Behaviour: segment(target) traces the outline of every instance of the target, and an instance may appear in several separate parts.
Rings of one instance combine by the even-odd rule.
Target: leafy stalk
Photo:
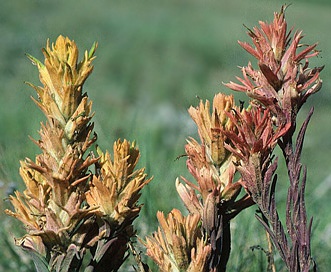
[[[315,49],[317,44],[307,45],[303,50],[299,42],[303,37],[300,31],[295,32],[291,38],[292,30],[287,33],[287,25],[285,19],[285,5],[279,13],[275,13],[274,20],[270,25],[260,21],[260,28],[256,27],[248,32],[255,46],[240,42],[241,46],[258,60],[259,70],[255,70],[250,63],[247,67],[242,68],[244,79],[238,78],[241,84],[231,82],[225,85],[234,90],[245,92],[265,111],[270,111],[270,126],[272,131],[282,131],[273,140],[273,146],[278,143],[283,152],[284,159],[288,170],[289,184],[286,209],[286,230],[279,218],[275,197],[275,191],[277,180],[275,173],[278,161],[277,159],[272,162],[271,154],[273,147],[268,150],[260,149],[257,154],[253,144],[251,149],[234,139],[229,149],[237,153],[238,157],[248,154],[242,161],[238,169],[242,174],[246,188],[250,192],[262,215],[256,215],[258,219],[268,232],[281,257],[290,271],[308,271],[317,268],[312,258],[310,245],[312,220],[308,222],[305,204],[306,169],[302,164],[300,159],[306,130],[313,111],[311,109],[294,142],[293,136],[296,130],[296,120],[299,111],[309,96],[320,90],[322,83],[319,75],[323,67],[309,68],[308,59],[319,54]]]

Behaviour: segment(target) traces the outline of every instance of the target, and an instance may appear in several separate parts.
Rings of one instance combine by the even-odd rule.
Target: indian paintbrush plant
[[[312,257],[310,243],[311,237],[312,219],[307,219],[305,202],[306,169],[300,160],[304,137],[313,109],[309,113],[295,138],[297,114],[309,96],[320,90],[322,82],[319,76],[323,67],[310,68],[308,59],[319,54],[316,48],[317,44],[307,45],[300,43],[303,37],[301,31],[288,30],[285,15],[286,6],[282,6],[280,13],[274,13],[273,23],[259,22],[260,26],[247,31],[253,43],[239,42],[242,47],[257,59],[257,69],[250,63],[242,69],[243,78],[237,77],[238,83],[231,82],[224,85],[232,90],[246,93],[250,100],[248,107],[244,108],[243,104],[236,106],[232,95],[216,94],[212,103],[200,101],[199,106],[189,108],[189,114],[197,125],[200,141],[189,138],[185,147],[187,159],[187,167],[196,182],[192,182],[183,177],[176,181],[177,190],[189,213],[186,217],[174,210],[165,218],[162,214],[158,214],[160,225],[159,230],[146,240],[147,253],[158,265],[162,271],[225,271],[231,248],[230,220],[248,207],[254,205],[259,209],[255,216],[266,230],[269,243],[268,271],[277,271],[273,259],[273,245],[278,251],[288,270],[293,272],[317,270],[316,265]],[[277,181],[276,169],[279,162],[273,151],[278,144],[282,151],[288,172],[289,184],[285,215],[286,221],[284,225],[281,221],[276,203],[275,192]],[[191,225],[196,218],[200,218],[200,224]]]
[[[27,233],[23,238],[16,239],[16,243],[31,255],[38,271],[81,271],[85,265],[85,271],[116,271],[124,261],[128,247],[128,243],[135,233],[132,223],[139,214],[141,206],[137,204],[142,187],[150,181],[142,169],[135,169],[141,153],[134,143],[119,140],[114,143],[112,155],[97,148],[97,153],[88,152],[96,138],[91,120],[93,116],[92,103],[83,91],[83,84],[93,69],[92,63],[97,44],[94,44],[89,52],[85,52],[83,60],[78,63],[78,51],[76,43],[60,35],[54,44],[48,43],[43,51],[45,58],[44,64],[32,56],[28,56],[38,69],[42,87],[31,85],[37,91],[38,99],[33,99],[47,118],[46,124],[41,124],[40,140],[36,141],[42,152],[35,160],[27,159],[21,163],[20,173],[27,189],[22,193],[18,192],[9,198],[14,207],[14,211],[5,211],[20,220],[25,226]]]
[[[256,217],[266,231],[268,242],[268,271],[276,271],[273,254],[277,250],[287,269],[292,272],[316,271],[317,267],[311,253],[311,239],[312,219],[308,218],[305,205],[306,168],[300,161],[305,133],[312,114],[313,108],[299,129],[297,129],[297,115],[309,96],[320,90],[322,83],[320,73],[323,67],[310,68],[308,59],[318,55],[317,44],[309,45],[301,43],[303,36],[301,31],[287,30],[284,5],[270,23],[260,22],[259,27],[247,28],[253,43],[239,42],[241,46],[257,60],[257,65],[251,64],[241,68],[243,77],[237,77],[238,83],[231,82],[224,85],[230,89],[245,93],[250,98],[247,108],[242,102],[237,106],[233,95],[216,94],[212,102],[201,100],[198,106],[189,108],[189,113],[197,127],[200,140],[189,137],[185,146],[187,167],[195,182],[183,177],[176,179],[176,189],[187,210],[187,216],[175,208],[167,215],[160,211],[156,215],[160,225],[158,230],[144,240],[140,239],[147,250],[146,254],[154,261],[161,271],[226,271],[231,251],[231,220],[247,208],[253,206],[257,208]],[[16,239],[16,243],[31,255],[38,271],[117,271],[131,251],[136,257],[139,271],[151,271],[129,242],[136,236],[132,223],[139,215],[141,207],[138,203],[142,188],[150,181],[143,169],[135,170],[141,153],[134,143],[119,140],[114,143],[113,153],[103,152],[98,146],[95,153],[91,148],[97,140],[92,121],[92,103],[82,89],[84,82],[91,73],[96,43],[79,63],[76,43],[60,35],[55,44],[48,43],[44,50],[45,62],[41,63],[32,56],[28,56],[38,68],[43,87],[31,86],[36,90],[38,97],[35,101],[47,118],[46,124],[41,124],[40,140],[36,141],[42,152],[35,160],[27,159],[21,163],[20,173],[26,186],[24,193],[16,192],[10,199],[15,211],[6,210],[8,214],[17,218],[25,225],[27,234],[22,238]],[[279,160],[274,151],[277,145],[282,152],[289,179],[286,210],[282,213],[276,205],[277,168]],[[280,220],[280,212],[284,215],[285,223]]]

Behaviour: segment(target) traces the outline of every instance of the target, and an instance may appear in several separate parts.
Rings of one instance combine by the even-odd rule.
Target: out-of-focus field
[[[261,20],[272,21],[274,11],[279,11],[283,2],[266,0],[198,1],[36,1],[3,1],[0,5],[0,168],[0,195],[3,200],[16,189],[24,190],[23,183],[18,173],[19,161],[27,157],[34,158],[39,151],[27,136],[37,139],[40,122],[46,120],[29,97],[36,94],[23,81],[39,84],[37,70],[23,54],[28,53],[42,60],[41,48],[45,46],[48,37],[52,43],[60,33],[75,40],[81,51],[89,49],[95,40],[99,43],[94,71],[84,87],[93,103],[95,128],[102,148],[111,150],[114,141],[118,138],[136,140],[142,152],[141,163],[154,178],[144,191],[141,201],[144,205],[141,216],[136,223],[139,236],[144,237],[156,229],[156,210],[167,212],[176,207],[184,210],[175,191],[175,178],[181,175],[190,178],[185,166],[185,158],[176,160],[184,151],[185,139],[190,136],[197,137],[196,129],[187,112],[187,108],[198,103],[197,97],[212,100],[215,93],[222,92],[231,93],[221,83],[233,80],[241,73],[237,66],[246,65],[249,60],[255,61],[237,44],[237,40],[250,41],[243,26],[253,27]],[[308,130],[303,152],[303,161],[308,167],[308,178],[306,204],[310,216],[314,217],[312,250],[321,271],[328,271],[331,266],[331,215],[329,211],[331,187],[331,139],[331,100],[330,96],[331,84],[331,5],[329,1],[305,1],[293,0],[286,13],[289,25],[304,31],[306,44],[318,41],[322,56],[312,61],[314,65],[326,65],[322,75],[324,86],[320,92],[309,99],[300,116],[302,122],[310,107],[315,106],[315,112]],[[254,207],[234,219],[232,252],[228,271],[265,271],[266,258],[262,251],[251,251],[250,246],[260,245],[266,247],[264,231],[254,217]],[[0,212],[0,271],[34,271],[26,256],[13,246],[13,238],[23,234],[21,224]],[[281,209],[286,198],[287,182],[284,167],[280,167],[277,200]],[[10,207],[8,201],[1,201],[0,210]],[[282,271],[281,261],[276,257],[278,268]],[[248,99],[235,93],[237,99]]]

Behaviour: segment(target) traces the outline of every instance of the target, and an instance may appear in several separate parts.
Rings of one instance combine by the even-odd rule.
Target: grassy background
[[[230,92],[220,83],[232,80],[241,73],[237,67],[245,65],[251,57],[237,45],[237,40],[249,41],[243,24],[253,28],[259,20],[272,21],[273,11],[278,11],[284,2],[267,0],[197,1],[66,1],[17,1],[3,1],[0,5],[0,60],[1,103],[0,112],[0,194],[2,198],[15,189],[23,190],[23,184],[18,174],[19,160],[29,157],[33,158],[39,151],[27,136],[38,138],[39,123],[45,119],[29,97],[35,93],[22,82],[27,81],[38,84],[37,71],[23,54],[28,53],[42,60],[41,49],[49,38],[53,42],[60,33],[75,40],[82,51],[89,48],[95,40],[99,42],[94,72],[85,85],[85,89],[94,103],[96,131],[99,137],[99,145],[110,150],[114,141],[119,137],[137,141],[142,153],[141,163],[154,178],[143,194],[142,201],[145,205],[142,211],[142,217],[136,225],[142,238],[156,229],[156,210],[170,211],[174,207],[182,207],[175,191],[174,183],[177,176],[183,175],[189,178],[184,159],[174,160],[177,156],[183,154],[183,147],[188,136],[197,136],[196,130],[187,113],[187,108],[198,103],[197,97],[211,100],[216,92]],[[331,5],[328,0],[312,1],[292,0],[292,5],[287,11],[288,25],[305,31],[305,42],[310,43],[318,41],[322,56],[312,62],[317,65],[327,64],[322,74],[324,86],[321,92],[310,99],[301,114],[302,120],[311,106],[315,106],[315,112],[308,130],[302,159],[308,166],[307,203],[309,214],[314,216],[313,253],[322,271],[327,271],[331,264],[329,256],[331,251],[331,216],[329,212],[329,195],[331,191],[330,151],[331,147],[330,134],[330,74],[331,52],[330,23]],[[264,232],[254,218],[254,207],[239,216],[233,223],[233,249],[228,271],[265,271],[265,257],[261,251],[252,251],[250,247],[256,245],[266,246]],[[0,213],[0,271],[34,271],[28,259],[12,246],[13,237],[23,233],[19,224]],[[281,206],[286,196],[286,176],[280,167],[280,175],[278,200]],[[0,205],[1,211],[9,205],[3,200]],[[278,266],[280,272],[282,267],[281,262]]]

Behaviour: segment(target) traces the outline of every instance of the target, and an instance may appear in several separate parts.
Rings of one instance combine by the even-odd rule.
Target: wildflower
[[[89,189],[86,193],[86,200],[90,207],[97,207],[94,211],[100,214],[100,216],[107,218],[111,222],[115,222],[119,225],[126,221],[131,223],[138,215],[141,207],[136,204],[140,196],[140,190],[152,179],[146,179],[147,174],[144,173],[144,169],[135,170],[136,165],[140,157],[140,153],[134,143],[130,144],[127,140],[121,141],[119,140],[114,143],[113,152],[114,150],[114,157],[112,161],[109,152],[103,153],[99,148],[98,150],[100,168],[100,175],[94,175],[90,183]]]
[[[230,152],[236,156],[238,160],[236,164],[238,170],[241,174],[242,180],[241,182],[245,188],[252,195],[254,200],[261,194],[263,178],[271,162],[271,155],[280,138],[289,130],[291,124],[287,124],[283,127],[275,127],[272,120],[272,116],[269,110],[261,106],[257,107],[252,107],[241,112],[234,112],[228,116],[236,127],[236,132],[223,131],[230,140],[231,138],[231,144],[227,144],[226,147]]]
[[[158,265],[161,271],[205,271],[208,258],[211,251],[210,245],[206,245],[200,231],[199,227],[200,215],[198,214],[183,216],[179,210],[173,209],[166,218],[162,212],[158,212],[157,216],[160,226],[157,232],[153,233],[153,236],[147,237],[145,245],[147,249],[147,253]]]
[[[135,233],[131,222],[139,215],[141,207],[137,203],[142,187],[149,182],[143,169],[135,170],[140,154],[137,147],[127,141],[117,141],[114,145],[114,157],[113,161],[108,152],[104,153],[98,148],[98,158],[92,152],[86,155],[87,151],[96,140],[96,136],[93,132],[92,114],[92,103],[83,91],[83,84],[93,69],[92,63],[97,44],[94,44],[89,52],[85,52],[83,60],[78,63],[78,50],[76,44],[68,38],[60,36],[51,47],[49,41],[43,51],[45,58],[44,65],[32,56],[28,56],[38,68],[42,87],[31,85],[37,91],[38,99],[33,99],[46,116],[47,122],[41,125],[40,140],[34,141],[40,148],[42,153],[36,156],[35,161],[28,159],[21,163],[20,173],[26,186],[24,193],[16,192],[10,199],[15,211],[6,210],[6,213],[20,220],[26,227],[27,234],[22,238],[17,240],[17,244],[32,255],[37,267],[41,266],[54,271],[77,271],[82,266],[85,253],[89,250],[91,258],[84,263],[91,269],[101,271],[106,268],[115,272],[124,261],[129,241]],[[89,171],[92,164],[96,169],[95,173]]]
[[[251,64],[242,68],[243,78],[237,77],[241,84],[231,82],[225,85],[231,89],[237,91],[245,92],[249,96],[255,99],[265,106],[269,108],[277,119],[277,124],[291,123],[295,126],[295,118],[297,113],[310,95],[320,90],[322,81],[319,77],[320,72],[324,67],[309,68],[309,63],[308,59],[319,54],[315,49],[317,44],[306,46],[299,43],[303,37],[302,31],[297,31],[292,35],[292,30],[287,31],[287,24],[285,20],[285,13],[286,6],[283,6],[280,13],[275,13],[273,22],[269,24],[260,21],[260,28],[254,26],[253,30],[248,29],[248,34],[252,39],[254,46],[244,42],[238,42],[241,46],[258,60],[258,65],[260,70],[255,70]],[[304,48],[298,52],[298,48]]]
[[[194,122],[196,123],[201,141],[205,148],[206,155],[209,162],[213,163],[217,167],[219,167],[227,157],[227,153],[224,147],[224,143],[226,140],[223,134],[220,133],[221,128],[224,129],[231,130],[233,127],[231,121],[227,118],[226,112],[229,112],[234,106],[234,99],[232,95],[228,96],[220,93],[214,96],[212,112],[210,115],[210,104],[208,100],[204,105],[200,100],[200,106],[196,108],[190,107],[189,112]]]
[[[40,79],[44,86],[40,87],[29,84],[37,91],[38,101],[34,100],[46,115],[47,123],[41,125],[40,140],[35,142],[43,152],[34,161],[27,159],[21,163],[20,173],[27,188],[23,194],[17,192],[10,199],[16,211],[14,212],[7,210],[8,214],[17,218],[27,225],[28,234],[41,236],[43,242],[47,248],[51,249],[58,245],[65,246],[71,242],[70,237],[82,220],[87,219],[91,214],[91,209],[83,206],[84,196],[81,192],[81,186],[90,177],[86,172],[88,167],[98,160],[87,155],[84,159],[84,154],[97,137],[91,137],[93,126],[89,122],[92,117],[91,110],[91,102],[87,101],[87,96],[82,93],[82,85],[93,69],[91,63],[94,58],[95,45],[89,53],[85,52],[85,57],[82,62],[77,63],[78,50],[74,42],[60,35],[51,49],[49,42],[43,51],[45,56],[45,65],[31,56],[28,56],[38,68],[40,75]],[[76,236],[78,244],[80,238]]]
[[[45,58],[45,62],[43,65],[40,61],[29,55],[28,56],[35,65],[37,65],[40,75],[40,80],[44,87],[38,87],[29,83],[36,91],[38,95],[38,101],[34,99],[36,103],[42,110],[46,117],[57,121],[63,127],[67,137],[71,140],[75,135],[77,138],[77,131],[87,125],[93,115],[91,112],[92,102],[88,101],[87,95],[83,93],[82,87],[88,76],[92,73],[93,69],[92,63],[97,44],[94,44],[89,52],[85,52],[83,60],[78,63],[78,52],[77,45],[67,37],[59,36],[54,44],[50,45],[49,39],[43,51]]]
[[[230,118],[226,114],[236,107],[233,100],[233,96],[229,96],[222,94],[217,94],[214,98],[212,106],[212,113],[210,113],[210,104],[208,100],[204,105],[201,100],[197,108],[190,107],[189,112],[192,118],[197,125],[200,138],[201,144],[191,138],[186,142],[185,151],[188,156],[187,165],[189,171],[198,182],[198,187],[184,179],[187,184],[198,191],[202,194],[203,201],[205,201],[208,194],[215,189],[221,192],[226,187],[232,183],[233,174],[231,169],[232,159],[232,155],[225,148],[225,144],[230,141],[222,131],[232,131],[234,126]]]
[[[236,125],[233,121],[230,115],[231,111],[240,110],[234,105],[233,97],[222,94],[218,94],[214,96],[212,113],[210,113],[210,105],[208,100],[205,104],[201,102],[197,108],[190,107],[189,111],[190,115],[197,125],[201,143],[192,138],[188,139],[185,149],[187,156],[187,167],[189,171],[196,180],[197,184],[193,183],[183,177],[184,184],[180,183],[178,178],[176,182],[176,188],[184,204],[192,215],[200,215],[202,223],[200,231],[205,235],[207,241],[211,247],[211,258],[208,259],[208,269],[225,269],[230,249],[230,236],[229,221],[234,217],[242,210],[253,204],[248,195],[246,194],[237,201],[242,185],[240,181],[234,181],[236,169],[234,163],[236,158],[226,147],[230,142],[227,132],[235,133],[236,129]]]

